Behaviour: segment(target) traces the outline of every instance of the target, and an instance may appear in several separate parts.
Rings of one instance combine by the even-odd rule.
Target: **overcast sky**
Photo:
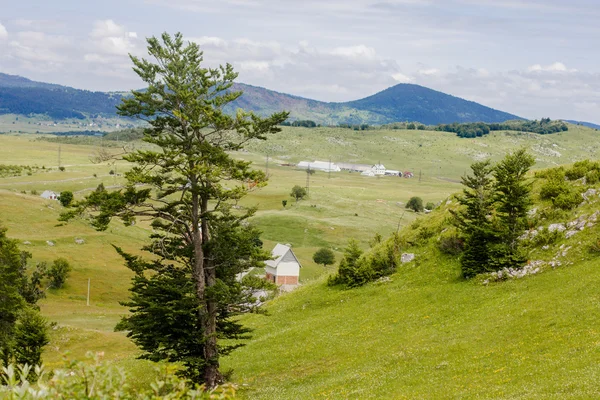
[[[133,73],[127,54],[144,55],[145,37],[181,31],[187,39],[200,43],[208,64],[231,62],[240,74],[238,81],[324,101],[346,101],[365,97],[398,83],[416,83],[528,118],[546,117],[583,120],[600,123],[600,0],[211,0],[110,0],[92,1],[70,0],[0,0],[0,72],[22,75],[31,79],[93,90],[127,90],[140,87],[141,83]]]

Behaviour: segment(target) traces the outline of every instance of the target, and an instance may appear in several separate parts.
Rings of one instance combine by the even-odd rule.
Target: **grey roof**
[[[301,268],[301,264],[289,246],[278,243],[274,248],[271,253],[274,260],[268,260],[264,262],[268,265],[273,268],[277,268],[277,265],[281,262],[297,262]]]

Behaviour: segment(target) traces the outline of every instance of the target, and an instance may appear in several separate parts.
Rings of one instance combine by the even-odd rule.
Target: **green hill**
[[[464,399],[487,398],[534,399],[597,398],[600,394],[596,381],[600,368],[597,362],[600,341],[598,296],[600,253],[599,184],[573,183],[577,191],[586,192],[588,199],[571,211],[559,211],[548,201],[540,201],[540,189],[549,180],[536,177],[533,195],[536,210],[531,220],[540,236],[528,243],[530,263],[540,269],[535,274],[499,282],[480,279],[462,280],[457,256],[443,251],[441,244],[452,229],[449,210],[456,208],[457,202],[451,195],[431,215],[420,218],[399,233],[400,251],[416,254],[415,261],[400,265],[397,272],[389,277],[356,289],[329,288],[323,279],[276,299],[267,307],[268,315],[249,316],[243,320],[255,329],[253,341],[226,360],[225,366],[236,369],[236,381],[243,384],[245,397],[255,399],[374,398]],[[540,228],[563,223],[567,230],[559,234],[546,236]]]
[[[600,312],[598,308],[599,262],[592,246],[600,237],[597,223],[569,238],[559,237],[545,250],[540,242],[532,251],[530,260],[561,261],[555,269],[546,264],[542,273],[520,279],[486,285],[460,280],[458,258],[440,252],[437,238],[449,232],[448,210],[457,205],[451,196],[462,188],[457,182],[472,162],[487,157],[497,160],[508,152],[525,146],[536,155],[536,170],[600,156],[596,130],[572,125],[569,131],[548,135],[495,131],[483,137],[466,140],[447,132],[396,130],[355,131],[337,128],[287,128],[264,143],[254,143],[235,157],[255,162],[255,168],[265,168],[265,153],[270,155],[268,186],[254,192],[241,203],[259,208],[252,222],[261,229],[266,250],[278,242],[291,243],[302,264],[301,279],[304,286],[269,303],[266,315],[246,315],[243,321],[254,328],[253,339],[222,362],[225,369],[232,368],[243,397],[261,399],[352,398],[597,398],[596,386]],[[131,274],[111,247],[112,242],[134,253],[146,242],[151,229],[143,220],[129,228],[115,222],[106,232],[95,232],[84,220],[61,225],[57,220],[62,206],[38,196],[44,190],[72,190],[78,199],[102,182],[108,189],[123,183],[121,174],[130,167],[126,162],[93,164],[89,158],[104,144],[99,137],[80,145],[32,140],[30,135],[0,135],[0,158],[2,164],[39,166],[29,174],[0,178],[0,218],[10,237],[18,239],[37,263],[65,256],[74,267],[64,289],[50,291],[41,304],[42,314],[55,323],[43,361],[51,368],[58,365],[65,351],[80,359],[88,350],[104,352],[105,358],[134,374],[134,384],[142,386],[153,376],[148,362],[134,359],[139,352],[122,332],[114,332],[114,326],[126,309],[118,304],[127,297]],[[400,226],[405,242],[401,251],[416,253],[415,261],[404,265],[387,280],[349,291],[325,286],[325,277],[334,270],[313,263],[312,255],[320,246],[332,247],[339,261],[341,249],[350,237],[356,238],[365,250],[376,232],[388,237]],[[293,186],[306,183],[306,172],[282,165],[307,158],[327,159],[330,155],[336,161],[381,162],[390,168],[422,172],[422,179],[402,179],[395,177],[366,177],[353,173],[316,173],[310,178],[310,199],[294,204],[288,194]],[[542,177],[533,192],[539,218],[534,227],[575,220],[583,214],[588,221],[598,207],[597,197],[571,211],[541,212],[552,203],[538,199]],[[421,196],[425,202],[441,203],[441,207],[428,216],[405,212],[404,203],[412,196]],[[569,185],[582,190],[599,187],[572,180]],[[92,278],[91,305],[85,303],[88,278]],[[56,169],[59,150],[64,173]],[[104,147],[109,151],[119,152],[119,147]],[[84,244],[75,244],[76,237],[86,240]],[[288,199],[285,209],[280,201]]]

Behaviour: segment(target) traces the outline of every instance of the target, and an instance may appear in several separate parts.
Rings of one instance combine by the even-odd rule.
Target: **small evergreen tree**
[[[508,155],[494,167],[493,173],[496,181],[495,186],[495,194],[497,221],[496,228],[500,235],[498,243],[494,246],[492,260],[496,270],[508,267],[520,267],[527,260],[520,247],[519,238],[527,227],[527,213],[532,203],[530,194],[531,190],[531,183],[527,182],[526,175],[535,162],[533,156],[527,153],[524,148]]]
[[[463,190],[463,195],[457,199],[464,208],[457,212],[453,212],[455,223],[459,229],[464,239],[464,251],[461,256],[460,262],[463,276],[468,278],[480,273],[491,271],[489,249],[495,238],[492,222],[493,205],[494,201],[493,180],[491,176],[492,168],[489,161],[478,162],[471,165],[473,175],[462,177],[462,184],[467,187]]]
[[[314,253],[313,257],[313,261],[317,264],[321,264],[325,267],[327,267],[327,265],[331,265],[335,263],[335,257],[334,252],[327,248],[321,248]]]
[[[340,261],[337,274],[329,278],[328,283],[329,285],[344,284],[350,286],[354,286],[353,283],[356,279],[357,275],[357,271],[359,268],[358,261],[363,252],[358,246],[358,242],[354,239],[350,239],[347,246],[344,250],[344,255]]]
[[[39,312],[31,307],[25,307],[21,313],[17,322],[14,335],[14,359],[17,364],[41,365],[41,357],[44,346],[49,343],[48,328],[48,322],[41,316]]]

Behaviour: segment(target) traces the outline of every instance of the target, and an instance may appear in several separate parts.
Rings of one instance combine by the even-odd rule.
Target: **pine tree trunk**
[[[222,382],[222,376],[219,371],[219,356],[217,342],[217,303],[214,299],[206,298],[206,289],[216,285],[216,271],[209,261],[205,259],[201,243],[200,248],[201,253],[195,253],[201,255],[202,271],[202,279],[205,286],[201,298],[199,291],[198,293],[200,304],[204,306],[200,310],[201,314],[201,327],[204,338],[204,361],[205,361],[203,374],[205,383],[207,388],[211,389]],[[201,230],[200,234],[202,238],[201,242],[208,239],[209,235],[208,223],[206,219],[200,217],[200,221]],[[208,198],[203,198],[200,207],[203,216],[208,209]]]

